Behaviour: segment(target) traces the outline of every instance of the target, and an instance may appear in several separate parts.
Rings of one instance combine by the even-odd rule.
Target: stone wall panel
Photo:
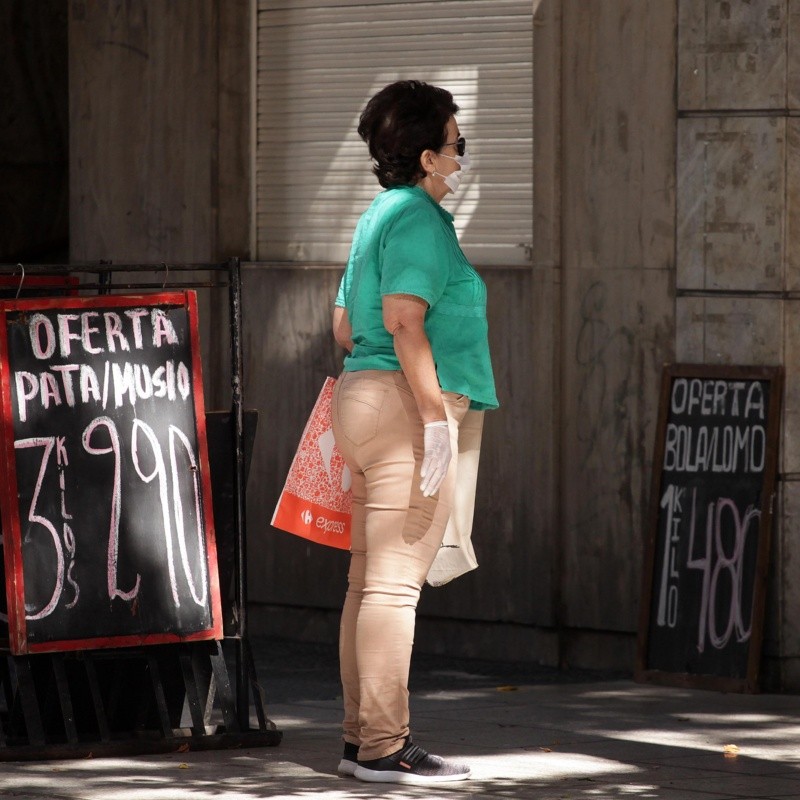
[[[713,117],[680,119],[678,127],[677,258],[677,285],[679,289],[749,290],[778,290],[783,288],[786,120],[782,118]]]
[[[679,106],[682,110],[771,109],[782,108],[786,105],[788,13],[787,0],[758,0],[751,2],[736,0],[679,0]]]

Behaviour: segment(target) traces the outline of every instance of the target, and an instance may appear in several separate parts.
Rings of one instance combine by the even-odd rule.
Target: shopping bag
[[[336,446],[332,429],[331,402],[336,379],[327,378],[306,425],[272,518],[272,526],[315,542],[342,549],[350,549],[351,511],[352,501],[351,474]]]
[[[427,576],[427,583],[432,586],[441,586],[478,567],[471,539],[484,415],[484,411],[469,410],[459,426],[457,470],[453,507],[440,548]]]

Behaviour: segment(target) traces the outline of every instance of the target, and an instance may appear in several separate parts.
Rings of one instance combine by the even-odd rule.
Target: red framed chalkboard
[[[650,503],[650,526],[644,562],[636,672],[637,680],[673,685],[734,691],[758,691],[766,588],[776,482],[783,375],[781,367],[672,364],[663,370]]]
[[[71,297],[0,302],[0,490],[10,648],[15,654],[222,638],[222,619],[212,507],[195,292],[189,291],[136,296]]]

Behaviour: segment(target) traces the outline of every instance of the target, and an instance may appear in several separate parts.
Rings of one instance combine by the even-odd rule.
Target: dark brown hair
[[[417,80],[392,82],[370,100],[361,115],[357,132],[366,143],[375,165],[373,171],[383,188],[414,184],[426,174],[419,164],[422,152],[427,149],[438,151],[445,144],[446,128],[449,119],[459,111],[450,92]]]

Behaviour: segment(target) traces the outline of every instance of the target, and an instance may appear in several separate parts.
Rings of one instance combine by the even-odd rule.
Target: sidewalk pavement
[[[415,741],[432,752],[471,763],[472,780],[432,788],[368,784],[335,775],[341,749],[339,725],[341,714],[335,647],[280,642],[256,642],[258,671],[267,697],[269,716],[284,733],[279,747],[60,762],[7,763],[0,766],[0,800],[255,800],[259,798],[424,798],[475,795],[485,798],[530,798],[534,800],[602,800],[613,798],[644,800],[706,800],[800,798],[800,697],[783,695],[739,695],[636,684],[628,678],[596,673],[564,673],[518,665],[415,656],[412,672],[412,724]]]

